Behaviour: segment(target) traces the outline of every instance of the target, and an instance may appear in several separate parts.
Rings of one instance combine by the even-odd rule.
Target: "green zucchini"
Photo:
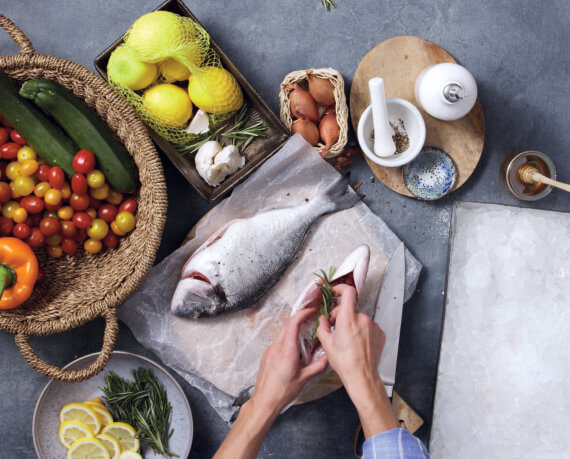
[[[72,140],[63,132],[61,128],[47,118],[45,114],[26,99],[20,97],[16,84],[0,69],[0,114],[13,128],[17,130],[38,155],[50,165],[61,167],[70,178],[74,173],[72,165],[73,158],[78,149]]]
[[[99,166],[109,184],[120,192],[134,192],[137,185],[137,169],[131,157],[122,144],[109,129],[85,103],[54,81],[43,79],[26,81],[20,90],[20,95],[31,100],[46,113],[54,118],[80,148],[92,151],[98,160]]]

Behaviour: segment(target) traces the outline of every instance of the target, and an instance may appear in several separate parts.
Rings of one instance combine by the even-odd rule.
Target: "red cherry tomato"
[[[57,235],[61,229],[61,224],[56,218],[52,217],[45,217],[40,221],[39,228],[42,233],[46,236],[49,237]]]
[[[12,234],[13,226],[14,226],[12,220],[9,218],[4,216],[0,216],[0,236],[9,236]]]
[[[5,182],[0,182],[0,204],[3,204],[7,202],[11,199],[11,190],[9,184]]]
[[[87,213],[83,212],[76,212],[72,218],[72,221],[78,229],[87,229],[90,225],[92,220],[91,218]]]
[[[2,145],[7,142],[7,141],[9,137],[9,131],[7,128],[3,127],[1,127],[0,130],[0,145]]]
[[[77,243],[74,239],[70,238],[63,238],[61,242],[61,247],[64,253],[71,255],[75,254],[77,250]]]
[[[31,230],[31,235],[26,239],[26,243],[31,247],[34,248],[39,248],[45,245],[45,236],[41,231],[39,228],[32,228]]]
[[[137,203],[134,199],[130,199],[125,201],[121,204],[119,208],[119,212],[126,211],[130,212],[134,215],[136,213],[137,207]]]
[[[39,181],[42,182],[49,182],[49,178],[50,166],[46,164],[40,164],[35,174]]]
[[[57,212],[58,209],[62,207],[63,203],[63,201],[60,201],[58,204],[54,205],[46,203],[45,204],[46,211],[47,210],[51,212]]]
[[[116,234],[111,231],[109,231],[106,236],[102,240],[105,246],[106,247],[111,248],[115,248],[118,246],[119,242],[119,238]]]
[[[69,204],[74,210],[78,211],[82,211],[86,210],[89,206],[90,202],[90,197],[86,194],[80,195],[74,192],[69,199]]]
[[[63,188],[65,181],[65,176],[63,171],[59,166],[55,166],[50,168],[49,175],[49,183],[53,189],[54,188],[60,190]]]
[[[75,225],[72,221],[62,221],[61,224],[61,232],[63,237],[66,238],[72,238],[76,236],[78,231],[77,227]]]
[[[25,196],[20,201],[20,206],[24,208],[30,214],[39,214],[44,210],[45,204],[43,200],[35,196]]]
[[[41,222],[42,217],[41,213],[37,213],[37,214],[30,215],[29,217],[31,220],[31,227],[38,227],[39,225],[40,220]]]
[[[25,145],[26,143],[25,139],[14,129],[10,131],[10,137],[13,141],[14,142],[21,145]]]
[[[31,230],[29,226],[27,224],[23,223],[19,223],[15,225],[13,229],[13,233],[14,237],[18,238],[23,240],[28,238],[31,234]]]
[[[118,212],[117,208],[113,205],[108,203],[101,205],[101,206],[98,211],[98,215],[100,219],[104,220],[105,222],[110,223],[114,220]]]
[[[78,173],[85,174],[91,172],[95,168],[96,160],[95,156],[91,151],[85,150],[80,150],[75,154],[72,164],[73,169]]]
[[[99,209],[103,201],[100,200],[95,198],[92,196],[90,196],[90,207],[94,209]]]
[[[72,177],[71,182],[71,187],[74,193],[81,195],[86,194],[88,190],[88,185],[86,177],[84,175],[77,173]]]
[[[77,232],[76,236],[74,238],[77,242],[81,242],[87,239],[87,234],[85,229],[78,229]]]
[[[17,158],[17,154],[21,147],[21,145],[17,143],[11,142],[10,142],[3,144],[0,148],[0,155],[2,159],[12,160]]]

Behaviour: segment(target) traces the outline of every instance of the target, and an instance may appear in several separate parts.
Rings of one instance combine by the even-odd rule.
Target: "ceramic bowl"
[[[453,161],[450,156],[441,149],[429,147],[422,148],[421,155],[403,167],[403,180],[407,188],[413,195],[422,200],[430,201],[439,199],[451,192],[455,184],[457,176],[457,170]]]
[[[397,167],[408,163],[414,159],[420,152],[424,145],[426,134],[426,129],[424,120],[418,109],[412,103],[400,98],[386,98],[389,121],[398,126],[402,120],[409,138],[409,148],[403,152],[384,157],[377,156],[374,152],[373,127],[372,106],[368,106],[364,111],[360,119],[357,130],[357,135],[360,146],[367,158],[374,163],[387,167]]]

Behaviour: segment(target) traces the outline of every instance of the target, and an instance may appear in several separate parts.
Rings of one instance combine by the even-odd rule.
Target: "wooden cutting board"
[[[415,82],[421,71],[432,65],[442,63],[456,63],[453,57],[443,49],[434,43],[414,36],[398,36],[380,43],[365,56],[357,68],[351,87],[350,98],[351,120],[355,133],[363,110],[370,105],[368,82],[373,77],[383,77],[385,84],[386,97],[399,97],[407,100],[419,108],[426,125],[426,146],[437,147],[449,154],[455,163],[458,173],[455,189],[463,185],[473,172],[479,161],[483,151],[485,127],[483,110],[479,99],[469,114],[460,120],[452,121],[444,121],[433,118],[420,108],[415,99],[414,92]],[[402,167],[388,168],[376,164],[365,158],[375,176],[392,190],[406,196],[413,196],[405,186],[402,176]]]

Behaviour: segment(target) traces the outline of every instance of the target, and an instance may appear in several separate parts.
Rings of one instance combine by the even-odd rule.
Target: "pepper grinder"
[[[472,74],[466,68],[454,63],[444,63],[431,66],[423,70],[416,80],[415,87],[415,97],[418,104],[430,115],[438,119],[448,121],[460,119],[472,109],[477,99],[477,84]]]

